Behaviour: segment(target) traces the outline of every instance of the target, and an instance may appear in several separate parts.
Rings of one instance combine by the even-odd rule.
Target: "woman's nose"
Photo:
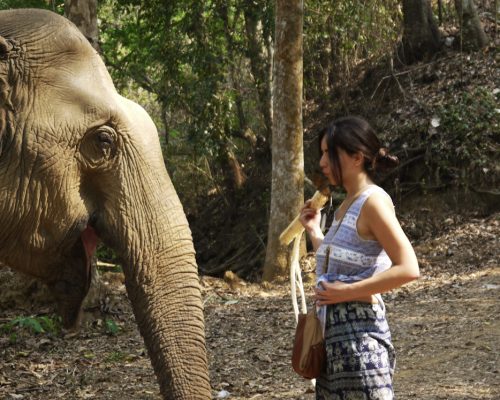
[[[324,154],[323,154],[321,158],[320,159],[319,164],[320,168],[328,167],[327,166],[327,160]]]

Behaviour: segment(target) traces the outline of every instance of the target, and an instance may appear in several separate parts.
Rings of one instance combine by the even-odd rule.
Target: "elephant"
[[[192,237],[182,206],[165,167],[157,130],[149,115],[137,104],[119,95],[99,55],[70,21],[50,11],[30,9],[0,11],[0,227],[0,263],[44,281],[51,289],[57,300],[64,327],[76,327],[79,322],[82,301],[87,293],[92,273],[90,260],[99,240],[115,250],[122,262],[127,292],[164,398],[169,399],[211,399],[205,341],[203,305]]]

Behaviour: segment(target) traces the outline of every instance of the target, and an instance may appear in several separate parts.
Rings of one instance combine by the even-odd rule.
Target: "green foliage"
[[[308,98],[319,99],[333,87],[350,81],[354,67],[361,62],[367,62],[378,59],[392,49],[397,41],[402,16],[398,0],[371,1],[361,0],[314,0],[305,3],[304,33],[304,87]]]
[[[264,111],[268,106],[265,94],[271,83],[270,65],[274,31],[274,0],[243,1],[239,0],[213,0],[202,2],[190,0],[140,2],[136,0],[107,0],[100,3],[99,13],[101,45],[106,63],[121,93],[143,105],[152,116],[161,132],[160,139],[169,172],[183,202],[190,210],[189,200],[215,191],[224,194],[230,172],[226,163],[229,149],[242,162],[254,159],[255,145],[241,139],[242,133],[249,130],[261,139],[260,146],[268,146],[270,126]],[[353,67],[363,61],[376,59],[393,47],[398,35],[401,16],[398,0],[383,0],[376,2],[361,0],[336,1],[314,0],[305,3],[304,32],[304,91],[307,99],[323,101],[335,85],[340,86],[350,80]]]
[[[32,8],[47,9],[55,12],[62,15],[64,12],[64,1],[58,0],[0,0],[0,10],[12,9],[19,8]]]
[[[439,127],[435,130],[430,130],[431,142],[431,152],[440,156],[428,162],[441,170],[440,174],[444,177],[452,178],[463,184],[470,182],[492,182],[500,171],[494,169],[499,167],[493,163],[494,158],[498,156],[500,148],[500,115],[497,107],[499,98],[498,94],[484,88],[479,87],[470,92],[463,92],[451,102],[440,107],[437,112],[439,120]]]
[[[217,84],[224,80],[224,71],[217,65],[224,60],[225,50],[221,43],[221,34],[210,31],[219,29],[214,13],[213,4],[205,2],[178,1],[169,3],[154,1],[143,4],[135,1],[113,0],[101,6],[101,32],[103,50],[116,82],[122,87],[132,78],[142,87],[160,96],[159,101],[164,102],[168,109],[180,107],[196,113],[195,117],[201,117],[207,103],[217,91]]]
[[[263,135],[264,118],[259,108],[258,85],[265,86],[269,72],[263,52],[273,33],[273,2],[269,0],[242,2],[238,0],[201,2],[194,0],[164,2],[157,0],[146,2],[131,0],[107,0],[99,4],[100,40],[106,64],[120,92],[143,106],[151,114],[161,133],[160,140],[169,171],[183,201],[194,196],[192,184],[188,187],[189,196],[183,196],[182,184],[196,180],[196,189],[205,194],[214,188],[223,187],[225,177],[229,172],[226,167],[228,149],[235,153],[238,159],[244,159],[254,149],[239,137],[246,128]],[[247,21],[253,21],[256,31],[251,34],[246,31]],[[254,47],[250,49],[250,39]]]
[[[114,320],[108,318],[103,322],[105,323],[104,326],[106,334],[110,336],[115,336],[119,333],[121,329],[116,323]]]
[[[9,336],[9,344],[13,345],[17,343],[18,337],[16,333],[11,333]]]
[[[17,339],[17,335],[14,331],[20,330],[24,330],[34,334],[40,334],[44,333],[55,334],[60,333],[61,325],[60,317],[38,316],[30,316],[28,317],[20,316],[7,323],[0,325],[0,331],[4,334],[8,334],[11,341],[15,342]]]
[[[434,113],[423,123],[417,117],[413,122],[410,118],[398,135],[403,140],[402,151],[406,153],[407,149],[413,152],[402,156],[405,161],[417,156],[420,160],[412,164],[400,178],[408,184],[421,183],[423,187],[437,187],[450,186],[473,187],[477,186],[490,187],[497,187],[500,170],[498,163],[498,154],[500,154],[500,115],[498,107],[499,94],[488,88],[480,86],[472,90],[458,92],[453,86],[448,89],[449,95],[445,97],[441,104],[433,107]]]
[[[112,249],[101,243],[97,246],[96,252],[96,256],[98,260],[103,261],[109,263],[117,263],[118,259],[116,252]]]
[[[132,354],[128,354],[121,351],[113,351],[107,355],[104,359],[104,362],[111,363],[122,363],[124,362],[133,360],[135,358]]]

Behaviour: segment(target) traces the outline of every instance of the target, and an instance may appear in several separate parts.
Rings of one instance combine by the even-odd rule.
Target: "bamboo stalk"
[[[279,239],[282,245],[288,245],[294,238],[302,233],[304,229],[302,225],[299,220],[300,214],[296,216],[296,217],[280,235]],[[320,191],[316,191],[311,200],[311,207],[315,209],[320,209],[328,201],[329,197]]]

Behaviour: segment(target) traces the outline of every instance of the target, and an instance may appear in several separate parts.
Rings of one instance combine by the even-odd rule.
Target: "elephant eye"
[[[102,150],[104,154],[107,158],[109,158],[113,157],[116,151],[116,146],[115,146],[113,137],[107,132],[105,131],[99,131],[97,134],[97,139]]]
[[[103,126],[88,132],[83,139],[80,146],[80,152],[91,166],[98,166],[111,159],[115,156],[117,151],[116,140],[116,133],[114,129],[108,126]]]

